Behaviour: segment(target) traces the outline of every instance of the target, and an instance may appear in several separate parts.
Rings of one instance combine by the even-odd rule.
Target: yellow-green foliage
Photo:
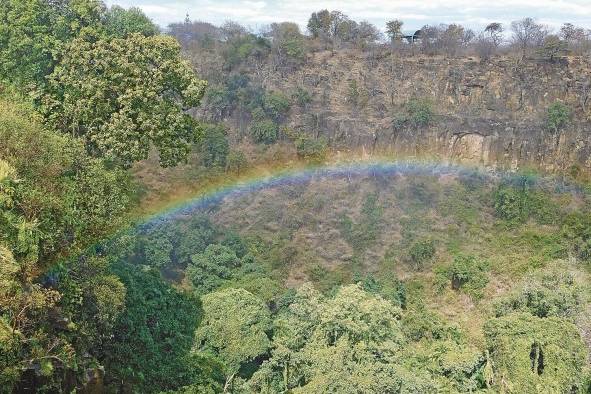
[[[18,214],[31,223],[37,223],[40,252],[43,257],[54,256],[85,246],[89,241],[108,233],[112,229],[122,223],[122,215],[128,208],[131,202],[131,189],[128,176],[124,171],[110,168],[101,160],[89,157],[80,141],[52,132],[41,125],[39,117],[19,99],[6,96],[0,98],[0,157],[13,168],[12,172],[18,181],[12,184],[12,197],[14,208],[9,211],[12,216]],[[2,237],[13,245],[16,238],[16,223],[2,229]]]
[[[559,318],[541,318],[525,313],[517,313],[489,320],[485,326],[486,341],[493,369],[492,387],[499,392],[524,394],[545,393],[582,393],[585,381],[585,371],[587,363],[587,350],[576,326],[567,320]]]
[[[49,92],[43,99],[43,110],[50,124],[68,134],[78,137],[83,137],[89,151],[96,152],[127,165],[146,158],[152,145],[158,149],[161,165],[173,165],[186,160],[192,144],[197,139],[199,130],[194,119],[184,111],[199,105],[207,83],[198,79],[188,63],[180,57],[180,46],[173,38],[160,35],[148,37],[135,33],[125,38],[92,39],[78,38],[70,43],[63,58],[49,78]]]
[[[0,213],[0,335],[11,338],[0,347],[0,385],[10,391],[19,381],[23,372],[36,368],[44,378],[43,389],[57,390],[61,383],[60,379],[53,380],[53,373],[89,362],[76,358],[87,351],[87,346],[100,338],[99,330],[109,326],[121,310],[125,294],[123,286],[115,276],[104,275],[105,265],[87,265],[81,260],[77,266],[72,285],[65,294],[42,284],[38,276],[56,260],[84,248],[122,223],[131,198],[129,179],[123,171],[109,168],[102,160],[90,158],[81,143],[69,137],[56,134],[42,126],[33,111],[16,97],[5,93],[0,100]],[[92,319],[71,321],[67,317],[72,306],[79,311],[82,305],[91,305],[84,313],[92,315]]]

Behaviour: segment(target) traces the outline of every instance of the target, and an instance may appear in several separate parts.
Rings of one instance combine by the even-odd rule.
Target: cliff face
[[[572,58],[554,62],[500,58],[484,63],[472,58],[453,59],[392,55],[387,51],[371,55],[342,51],[336,53],[322,52],[314,54],[299,70],[289,73],[267,70],[263,83],[265,88],[290,94],[299,86],[312,94],[312,101],[305,106],[291,109],[287,122],[291,128],[324,138],[336,149],[363,149],[368,152],[377,151],[408,155],[427,156],[504,168],[535,166],[551,172],[563,170],[576,166],[586,172],[591,172],[591,59]],[[429,126],[416,128],[397,122],[407,102],[416,97],[429,99],[433,104],[435,116]],[[546,108],[557,100],[564,102],[573,111],[571,124],[557,134],[544,128]]]

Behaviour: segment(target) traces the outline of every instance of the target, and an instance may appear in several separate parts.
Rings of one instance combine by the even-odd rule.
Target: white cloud
[[[153,0],[107,0],[108,4],[117,4],[127,7],[136,5],[163,27],[169,23],[183,20],[187,12],[192,20],[202,20],[219,24],[230,18],[248,26],[264,24],[276,21],[295,21],[304,27],[309,16],[312,12],[322,9],[339,9],[356,20],[367,20],[382,28],[389,19],[397,18],[405,21],[405,26],[409,31],[418,28],[425,24],[446,23],[461,23],[473,28],[480,28],[491,20],[505,23],[528,16],[534,17],[554,28],[565,22],[571,22],[591,29],[591,0],[446,0],[445,2],[437,0],[329,0],[325,1],[303,0],[178,0],[171,1]]]

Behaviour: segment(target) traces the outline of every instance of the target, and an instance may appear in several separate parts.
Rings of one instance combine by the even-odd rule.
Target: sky
[[[107,5],[117,4],[124,7],[136,6],[140,8],[159,25],[164,27],[173,22],[182,21],[188,13],[190,20],[210,22],[218,25],[230,19],[256,30],[273,22],[291,21],[296,22],[304,28],[311,13],[321,9],[340,10],[356,21],[366,20],[383,29],[387,20],[400,19],[405,22],[404,31],[413,31],[426,24],[451,23],[458,23],[477,30],[482,28],[492,21],[503,23],[507,26],[511,21],[528,16],[533,17],[552,28],[557,29],[566,21],[591,30],[591,0],[403,0],[342,0],[338,1],[290,0],[106,0]]]

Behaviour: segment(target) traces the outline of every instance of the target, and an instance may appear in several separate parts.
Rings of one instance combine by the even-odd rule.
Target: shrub
[[[256,121],[251,124],[250,130],[253,137],[254,141],[258,143],[271,144],[275,142],[278,138],[278,125],[274,121],[266,119],[268,120],[262,120]]]
[[[348,85],[347,98],[348,102],[354,107],[358,105],[360,94],[357,81],[355,80],[351,80]]]
[[[201,152],[201,161],[204,166],[209,168],[214,167],[224,168],[226,166],[226,162],[229,151],[229,144],[226,136],[227,132],[226,128],[220,124],[214,125],[207,125],[204,130],[204,134],[202,139],[199,144]]]
[[[238,174],[248,166],[248,162],[243,152],[239,151],[230,151],[227,157],[226,162],[226,170],[232,172],[238,173]]]
[[[368,274],[363,277],[358,278],[355,282],[365,291],[369,293],[376,294],[402,308],[406,308],[406,287],[403,282],[393,275],[379,280],[375,278],[372,274]]]
[[[462,290],[474,299],[480,299],[483,295],[483,291],[489,281],[488,274],[489,267],[488,263],[473,256],[466,256],[460,255],[455,257],[451,265],[436,270],[436,279],[438,287],[442,289],[446,287],[448,282],[451,284],[451,288],[455,290]]]
[[[298,138],[295,143],[298,157],[303,159],[314,163],[318,163],[322,162],[326,158],[327,150],[327,145],[325,139],[314,139],[304,136]]]
[[[527,278],[515,289],[509,294],[499,299],[495,304],[495,315],[499,317],[516,311],[521,312],[528,312],[541,318],[548,317],[574,318],[581,309],[583,304],[583,294],[581,288],[575,283],[573,275],[560,267],[556,268],[535,276]]]
[[[570,115],[570,111],[568,107],[564,104],[557,101],[549,106],[547,110],[546,119],[546,127],[551,131],[556,133],[566,126],[569,121]]]
[[[309,91],[308,91],[303,88],[299,87],[292,93],[292,98],[300,107],[304,107],[312,101],[312,97]]]
[[[499,188],[495,194],[494,199],[494,205],[497,216],[509,222],[520,222],[525,218],[524,209],[524,198],[522,193],[512,188]]]
[[[430,101],[426,99],[411,99],[406,105],[406,110],[409,116],[409,121],[416,127],[423,127],[428,125],[432,120],[434,115],[432,105]]]
[[[591,239],[586,239],[588,240],[583,240],[578,243],[575,248],[577,253],[577,257],[586,262],[591,262]]]
[[[534,219],[541,224],[553,224],[558,221],[560,213],[560,208],[550,197],[546,192],[535,190],[531,190],[530,186],[502,186],[497,189],[494,198],[494,203],[496,214],[498,217],[512,224],[520,223],[530,218]]]
[[[485,325],[484,329],[490,365],[492,365],[494,378],[492,381],[494,392],[517,393],[582,393],[585,380],[587,349],[576,326],[567,320],[552,317],[548,318],[541,318],[525,313],[514,313],[506,316],[489,320]]]
[[[409,259],[415,269],[419,270],[432,261],[435,255],[435,243],[431,240],[421,240],[423,241],[418,241],[412,244],[409,250]]]
[[[277,122],[289,111],[290,105],[289,99],[284,95],[280,93],[271,92],[264,95],[264,109],[267,115],[272,119]]]

